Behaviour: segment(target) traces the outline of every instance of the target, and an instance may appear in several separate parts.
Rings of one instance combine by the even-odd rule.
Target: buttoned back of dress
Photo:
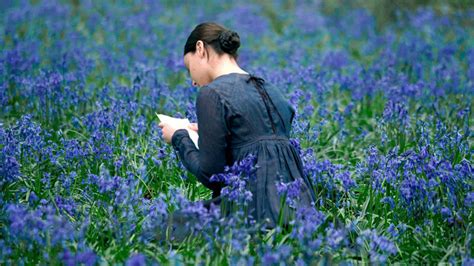
[[[226,115],[227,127],[231,136],[230,141],[230,147],[234,148],[239,148],[259,141],[272,140],[288,140],[290,134],[291,122],[295,112],[292,106],[287,102],[282,94],[276,87],[271,84],[263,83],[263,88],[259,88],[254,81],[248,79],[252,77],[246,74],[233,73],[217,77],[209,87],[214,89],[219,95],[223,104],[227,106],[229,111]]]

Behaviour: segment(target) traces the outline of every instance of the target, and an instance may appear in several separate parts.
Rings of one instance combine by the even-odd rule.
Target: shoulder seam
[[[234,110],[230,105],[218,91],[212,87],[206,86],[204,89],[204,87],[198,92],[200,93],[204,92],[212,94],[215,94],[217,97],[219,102],[226,108],[231,111],[231,116],[236,114]],[[230,128],[226,120],[226,123],[225,124],[227,133],[229,134],[231,133]],[[203,91],[204,90],[206,91]]]

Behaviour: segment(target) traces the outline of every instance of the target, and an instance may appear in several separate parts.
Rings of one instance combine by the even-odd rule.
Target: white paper
[[[198,140],[199,136],[197,132],[188,128],[188,126],[190,123],[188,119],[184,118],[185,119],[171,117],[163,114],[156,114],[161,122],[168,123],[178,128],[185,128],[188,132],[191,139],[197,148],[199,149],[198,144]]]

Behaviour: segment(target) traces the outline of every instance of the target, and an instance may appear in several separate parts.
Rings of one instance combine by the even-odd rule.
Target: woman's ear
[[[204,57],[205,56],[205,52],[204,45],[203,41],[199,40],[196,43],[196,51],[200,57]]]

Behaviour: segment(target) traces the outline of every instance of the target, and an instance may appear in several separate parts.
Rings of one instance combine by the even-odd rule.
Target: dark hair
[[[222,55],[223,53],[227,53],[237,60],[238,56],[237,51],[240,46],[240,36],[234,31],[228,29],[216,23],[210,22],[206,22],[200,24],[196,26],[189,36],[184,47],[184,56],[189,52],[196,52],[196,44],[198,40],[204,41],[203,42],[206,50],[206,45],[210,45],[218,55]]]

